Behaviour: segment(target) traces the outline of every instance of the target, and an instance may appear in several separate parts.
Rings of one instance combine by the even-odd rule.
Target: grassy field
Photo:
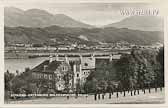
[[[109,94],[107,93],[106,92],[105,97],[103,100],[101,95],[101,99],[94,100],[94,95],[89,95],[88,97],[82,96],[77,98],[77,99],[74,97],[70,97],[68,100],[67,97],[60,97],[46,98],[42,98],[27,100],[11,101],[7,101],[4,103],[9,104],[163,104],[165,99],[164,99],[165,97],[164,88],[161,92],[159,88],[157,92],[156,93],[154,89],[151,89],[151,93],[147,92],[149,91],[147,89],[145,95],[141,90],[139,95],[136,94],[136,95],[131,96],[131,93],[126,92],[126,96],[124,98],[123,94],[119,93],[119,97],[117,98],[115,92],[112,96],[110,100],[109,98]]]

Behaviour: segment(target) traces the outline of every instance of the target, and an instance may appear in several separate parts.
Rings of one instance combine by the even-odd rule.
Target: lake
[[[4,63],[5,61],[5,71],[4,69],[5,73],[8,69],[10,73],[16,73],[16,69],[17,71],[18,69],[19,73],[25,71],[25,68],[29,67],[31,69],[43,62],[43,61],[48,60],[49,60],[49,57],[36,57],[38,58],[33,58],[19,59],[5,59]],[[79,59],[79,57],[69,57],[68,59],[72,60],[77,59]],[[59,57],[59,60],[63,59],[62,60],[66,58],[63,57]],[[55,59],[54,57],[53,59]]]
[[[40,58],[25,59],[5,59],[4,63],[5,62],[4,66],[5,64],[5,71],[4,69],[5,73],[8,69],[10,71],[8,72],[15,73],[16,73],[16,69],[17,71],[18,69],[19,73],[24,71],[26,67],[29,67],[30,69],[33,68],[43,62],[43,61],[48,59],[48,57],[38,57]]]

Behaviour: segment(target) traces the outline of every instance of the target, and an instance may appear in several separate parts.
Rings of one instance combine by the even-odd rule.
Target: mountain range
[[[106,27],[111,27],[122,28],[126,28],[135,30],[150,31],[163,31],[164,25],[164,21],[161,17],[153,16],[130,16],[132,17],[128,17],[124,19],[119,22],[114,23],[103,26]]]
[[[36,9],[30,9],[25,11],[17,8],[11,7],[6,7],[4,10],[4,21],[5,25],[4,30],[4,34],[5,44],[20,43],[49,43],[52,41],[50,40],[55,40],[59,45],[59,43],[66,44],[71,44],[76,42],[80,43],[89,44],[96,44],[104,42],[107,43],[114,43],[120,41],[126,41],[130,43],[139,44],[153,44],[159,42],[163,43],[164,38],[163,31],[163,20],[154,17],[144,16],[136,16],[128,17],[122,21],[111,24],[106,25],[102,27],[97,28],[94,26],[83,23],[79,21],[77,21],[63,14],[58,14],[54,15],[44,10]]]
[[[5,26],[12,27],[17,27],[21,26],[26,27],[39,27],[41,28],[56,25],[56,26],[67,27],[72,27],[89,28],[94,28],[95,26],[83,23],[72,18],[64,14],[52,14],[44,10],[36,9],[30,9],[25,11],[14,7],[5,7],[4,10],[4,22]],[[130,16],[118,22],[113,23],[102,26],[102,28],[107,27],[126,28],[135,30],[148,31],[163,31],[163,19],[159,17],[155,16]]]
[[[63,27],[75,27],[88,28],[92,28],[93,26],[86,24],[83,23],[79,21],[77,21],[66,15],[62,14],[56,14],[54,15],[44,10],[36,9],[30,9],[25,11],[17,8],[11,7],[5,7],[4,10],[4,22],[5,26],[12,27],[16,27],[20,26],[27,27],[46,27],[50,26],[55,25]]]

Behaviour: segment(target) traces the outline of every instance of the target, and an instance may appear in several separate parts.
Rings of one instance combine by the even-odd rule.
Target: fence
[[[112,96],[117,98],[121,97],[132,96],[145,94],[150,93],[148,94],[152,93],[151,90],[152,89],[154,93],[155,92],[158,92],[160,90],[161,92],[163,88],[161,87],[157,88],[146,88],[141,89],[129,90],[119,91],[119,90],[115,92],[107,93],[96,93],[95,92],[94,97],[95,102],[96,100],[105,99],[105,96],[107,99],[107,96],[110,100],[112,97]]]
[[[4,103],[9,104],[14,103],[14,104],[31,103],[62,103],[60,104],[68,103],[73,104],[71,103],[75,104],[84,103],[90,103],[88,104],[95,103],[120,103],[120,99],[121,101],[127,101],[129,99],[130,99],[129,101],[135,100],[133,99],[138,99],[139,97],[143,97],[141,100],[149,95],[154,96],[159,96],[160,94],[164,89],[161,87],[159,88],[151,88],[141,89],[131,90],[117,91],[109,93],[87,94],[68,94],[65,96],[56,96],[45,98],[47,97],[41,97],[37,98],[35,97],[27,99],[22,98],[24,99],[14,100],[6,100],[6,102]],[[160,97],[157,98],[160,100]],[[126,100],[125,100],[124,100],[125,97]]]

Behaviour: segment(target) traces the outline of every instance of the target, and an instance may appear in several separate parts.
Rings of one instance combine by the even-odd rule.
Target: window
[[[72,77],[72,75],[69,75],[69,79],[73,78]]]
[[[63,71],[66,71],[67,69],[64,65],[62,68]]]
[[[49,83],[49,88],[52,88],[52,83]]]
[[[77,77],[79,77],[79,74],[77,74]]]
[[[52,75],[49,75],[49,79],[51,80],[52,79]]]
[[[88,63],[83,64],[86,66],[88,66]]]
[[[36,73],[32,73],[33,78],[36,78]]]
[[[42,78],[42,74],[40,74],[40,80]]]
[[[44,78],[47,79],[48,75],[46,74],[44,74]]]
[[[85,76],[85,71],[84,74]]]
[[[39,78],[39,74],[37,72],[36,74],[36,78],[38,79]]]
[[[61,76],[59,75],[58,74],[58,79],[61,80]]]

